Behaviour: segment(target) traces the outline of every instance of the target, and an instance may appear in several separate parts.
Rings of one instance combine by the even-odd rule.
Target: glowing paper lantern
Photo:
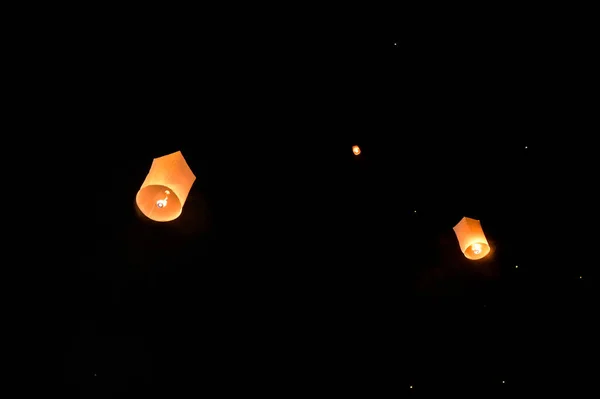
[[[490,251],[490,248],[481,226],[480,221],[466,217],[462,217],[464,218],[453,228],[458,239],[461,250],[465,256],[469,259],[475,260],[480,259],[488,255]]]
[[[354,145],[352,148],[352,150],[354,154],[355,155],[359,155],[361,152],[360,148],[358,147],[360,146]]]
[[[154,159],[148,174],[136,196],[136,201],[137,205],[143,214],[154,221],[163,222],[171,221],[179,217],[190,190],[196,178],[186,162],[181,152],[177,152]]]

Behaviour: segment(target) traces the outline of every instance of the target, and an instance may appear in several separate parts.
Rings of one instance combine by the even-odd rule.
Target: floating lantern
[[[488,255],[490,251],[490,248],[481,226],[480,221],[466,217],[462,217],[464,218],[453,228],[457,236],[461,250],[467,259],[475,260],[480,259]]]
[[[148,174],[136,196],[136,201],[137,205],[143,214],[154,221],[163,222],[171,221],[179,217],[190,190],[196,178],[184,158],[181,152],[177,152],[154,159],[151,166]]]
[[[356,145],[355,144],[352,148],[352,150],[354,154],[355,155],[359,155],[361,152],[360,147]]]

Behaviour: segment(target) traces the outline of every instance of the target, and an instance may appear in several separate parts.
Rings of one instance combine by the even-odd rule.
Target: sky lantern
[[[467,259],[478,260],[488,255],[490,251],[489,245],[482,229],[480,221],[466,217],[463,217],[461,221],[453,228],[458,239],[461,250]]]
[[[360,147],[358,145],[354,145],[352,148],[352,152],[353,150],[354,155],[359,155],[361,152]]]
[[[155,221],[162,222],[169,222],[179,217],[190,190],[196,178],[184,158],[181,152],[177,152],[154,159],[147,176],[136,196],[136,203],[142,213],[149,218]]]

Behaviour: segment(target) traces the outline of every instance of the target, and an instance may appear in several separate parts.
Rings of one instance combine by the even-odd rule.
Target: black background
[[[331,16],[307,20],[299,10],[264,22],[247,16],[243,10],[216,16],[205,10],[166,12],[80,12],[67,23],[45,20],[44,28],[27,34],[29,46],[19,46],[20,89],[12,104],[28,104],[16,135],[25,141],[18,183],[33,192],[23,196],[26,242],[21,256],[35,288],[25,301],[36,310],[30,334],[37,368],[66,396],[95,397],[250,394],[288,396],[298,392],[376,396],[430,392],[491,394],[589,386],[590,354],[594,344],[592,304],[596,259],[589,260],[595,240],[595,161],[591,144],[594,122],[591,114],[592,60],[585,24],[549,22],[540,16],[506,19],[495,13],[449,18],[444,10],[380,10],[387,18]],[[157,225],[139,214],[133,201],[153,158],[181,150],[197,178],[179,220]],[[477,263],[463,258],[452,228],[464,216],[480,219],[494,252]],[[364,151],[357,157],[351,153],[354,143]]]

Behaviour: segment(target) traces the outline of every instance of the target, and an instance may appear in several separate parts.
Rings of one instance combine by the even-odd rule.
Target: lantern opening
[[[149,185],[141,189],[138,193],[136,199],[138,206],[144,215],[156,221],[170,221],[177,218],[182,213],[182,207],[179,198],[171,191],[167,187],[160,185]]]
[[[481,259],[486,256],[490,251],[490,246],[484,243],[474,243],[465,249],[464,255],[469,259],[476,260]]]

